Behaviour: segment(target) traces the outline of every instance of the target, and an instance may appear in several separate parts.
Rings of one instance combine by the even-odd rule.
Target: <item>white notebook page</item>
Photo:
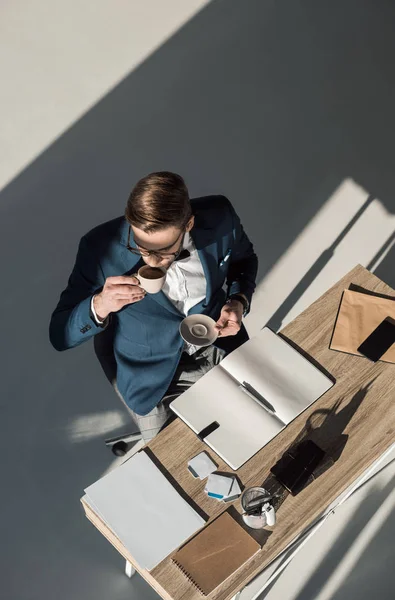
[[[234,351],[220,363],[220,368],[227,370],[238,382],[246,381],[262,395],[275,409],[280,419],[286,424],[290,422],[331,387],[334,383],[315,366],[279,336],[268,328],[264,328],[259,334]]]
[[[239,389],[237,382],[219,365],[215,367],[175,400],[171,404],[171,409],[183,419],[195,432],[199,433],[215,421],[219,422],[219,427],[203,440],[234,469],[238,468],[281,431],[284,426],[276,417],[271,415]]]

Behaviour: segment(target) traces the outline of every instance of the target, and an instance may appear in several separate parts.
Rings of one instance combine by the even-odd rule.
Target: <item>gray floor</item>
[[[79,239],[91,226],[122,213],[131,185],[148,171],[166,169],[182,173],[193,195],[223,193],[233,200],[260,258],[259,280],[261,284],[344,179],[350,177],[381,202],[390,219],[395,213],[394,129],[395,81],[395,5],[388,0],[296,1],[248,0],[244,2],[214,0],[96,105],[7,186],[0,194],[0,248],[2,280],[0,301],[1,353],[1,435],[2,475],[1,514],[1,588],[6,600],[30,600],[82,598],[124,600],[157,598],[139,577],[130,582],[123,575],[119,556],[84,518],[78,500],[84,488],[112,465],[102,439],[125,428],[128,420],[96,364],[90,343],[60,355],[48,345],[48,320],[71,269]],[[331,258],[336,249],[318,258],[283,302],[281,312],[272,315],[272,324],[279,324]],[[369,235],[376,236],[383,250],[375,261],[377,274],[395,287],[393,239],[373,226]],[[307,583],[297,600],[313,600],[327,579],[327,567],[316,573],[313,587]],[[376,566],[383,581],[395,581],[386,564]],[[291,583],[276,597],[286,600],[296,597]],[[360,600],[372,597],[368,585],[357,587]],[[379,599],[393,598],[388,583]],[[385,545],[395,524],[389,519]],[[345,528],[342,537],[356,534]],[[339,590],[332,598],[346,598]]]

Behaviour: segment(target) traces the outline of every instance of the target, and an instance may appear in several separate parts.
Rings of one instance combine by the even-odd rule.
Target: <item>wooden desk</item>
[[[315,360],[336,379],[336,385],[297,418],[282,432],[236,472],[244,487],[260,485],[267,479],[271,467],[291,444],[306,434],[336,459],[329,469],[306,487],[297,497],[286,496],[277,513],[277,526],[259,532],[264,542],[261,552],[206,598],[213,600],[229,600],[255,576],[261,571],[293,540],[302,532],[360,475],[392,444],[395,436],[395,365],[380,362],[374,364],[364,358],[328,350],[342,291],[352,283],[376,292],[395,296],[395,292],[375,276],[362,267],[357,266],[281,331],[282,335]],[[186,468],[187,460],[208,447],[178,418],[146,446],[189,497],[212,519],[230,507],[208,497],[204,492],[205,481],[193,480]],[[87,517],[165,600],[202,600],[202,596],[198,593],[168,557],[150,572],[140,568],[115,535],[82,500]],[[230,468],[209,449],[221,471],[232,472]],[[240,513],[240,502],[236,501],[233,506]]]

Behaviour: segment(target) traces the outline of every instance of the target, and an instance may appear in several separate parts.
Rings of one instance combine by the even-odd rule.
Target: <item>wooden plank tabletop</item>
[[[330,350],[329,345],[342,293],[353,284],[374,292],[395,297],[395,291],[361,266],[357,266],[281,331],[281,335],[314,360],[336,379],[336,384],[323,396],[299,416],[249,461],[235,473],[243,487],[262,486],[280,494],[277,500],[277,525],[257,532],[249,531],[262,544],[262,550],[206,598],[210,600],[228,600],[262,570],[297,536],[322,514],[327,507],[393,443],[395,436],[395,365],[381,362],[373,363],[364,358]],[[186,467],[188,460],[204,449],[208,451],[218,465],[218,471],[233,473],[232,469],[199,439],[180,419],[177,419],[146,446],[146,450],[188,500],[211,520],[228,508],[242,525],[239,499],[230,506],[209,497],[204,492],[205,481],[193,479]],[[295,498],[282,491],[270,474],[270,469],[288,448],[305,437],[313,440],[327,452],[327,459],[314,479]],[[140,568],[113,533],[83,500],[84,509],[88,518],[165,600],[201,600],[202,596],[171,561],[169,556],[150,572]]]

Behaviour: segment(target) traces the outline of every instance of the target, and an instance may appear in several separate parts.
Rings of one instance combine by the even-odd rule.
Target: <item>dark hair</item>
[[[125,216],[128,223],[146,232],[155,232],[172,226],[182,228],[186,226],[192,214],[187,187],[182,177],[174,173],[164,171],[149,174],[138,182],[130,194],[125,211]]]

